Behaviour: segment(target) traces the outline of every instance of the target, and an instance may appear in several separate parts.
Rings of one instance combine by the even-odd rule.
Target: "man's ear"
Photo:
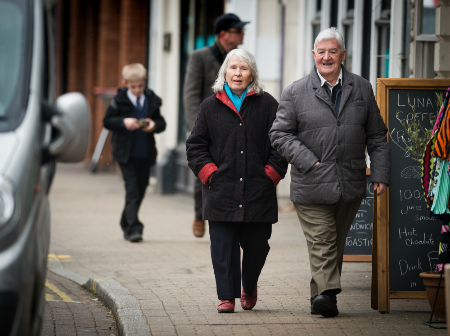
[[[346,48],[342,54],[342,59],[341,63],[343,63],[345,60],[347,52]]]
[[[224,37],[227,32],[223,30],[219,32],[218,37],[219,38],[221,39],[224,38]]]

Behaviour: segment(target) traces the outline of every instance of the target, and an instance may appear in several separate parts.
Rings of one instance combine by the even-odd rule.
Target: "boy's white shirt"
[[[127,91],[127,95],[130,100],[135,107],[137,105],[136,101],[137,102],[138,97],[136,97],[128,88]],[[139,98],[140,102],[140,103],[141,108],[144,104],[145,100],[145,96],[143,93]]]

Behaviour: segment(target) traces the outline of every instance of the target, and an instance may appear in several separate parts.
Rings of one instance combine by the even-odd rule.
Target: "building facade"
[[[243,48],[251,52],[256,58],[261,79],[268,92],[278,99],[283,89],[293,82],[309,73],[313,65],[312,49],[315,38],[320,31],[335,25],[345,37],[347,52],[345,65],[349,70],[369,80],[376,92],[376,78],[450,78],[450,0],[184,0],[78,0],[62,1],[58,2],[59,23],[62,28],[58,50],[60,75],[60,92],[76,90],[87,94],[91,106],[93,126],[89,156],[91,156],[101,130],[101,120],[114,88],[120,85],[120,68],[128,62],[141,62],[149,68],[148,84],[163,100],[162,112],[167,122],[166,132],[157,135],[159,184],[169,186],[162,191],[191,191],[193,177],[186,164],[184,143],[187,136],[182,99],[184,75],[189,55],[192,51],[212,43],[214,39],[213,24],[215,18],[225,12],[235,13],[244,21],[251,21],[246,27]],[[288,177],[277,187],[281,203],[288,202],[290,181]],[[100,164],[106,166],[111,164],[110,148],[105,146]]]

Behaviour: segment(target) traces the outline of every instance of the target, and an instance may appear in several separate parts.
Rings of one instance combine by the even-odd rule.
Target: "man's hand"
[[[123,121],[124,124],[126,129],[132,131],[133,131],[140,128],[138,124],[137,123],[137,119],[135,118],[125,118]]]
[[[374,191],[377,190],[377,196],[381,196],[387,189],[387,184],[380,182],[375,182],[373,183]]]
[[[150,124],[146,127],[144,127],[143,126],[142,131],[146,132],[150,132],[154,131],[155,127],[156,127],[156,123],[150,118],[146,118],[145,121],[146,121]]]

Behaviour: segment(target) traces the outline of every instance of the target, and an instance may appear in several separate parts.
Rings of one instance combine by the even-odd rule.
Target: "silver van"
[[[0,335],[38,335],[43,318],[44,292],[50,232],[50,211],[48,197],[56,162],[77,162],[84,159],[89,138],[89,113],[86,99],[79,92],[62,95],[54,102],[54,60],[53,53],[51,3],[44,0],[0,0]]]

